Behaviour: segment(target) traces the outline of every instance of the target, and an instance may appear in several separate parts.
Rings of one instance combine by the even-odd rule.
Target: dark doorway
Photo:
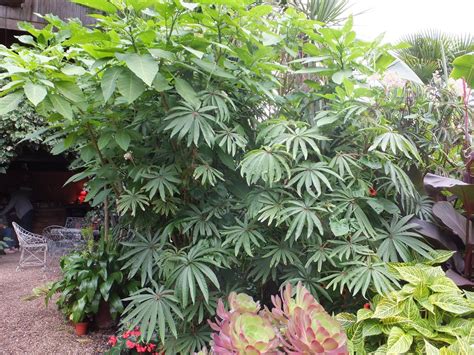
[[[74,173],[68,170],[69,162],[65,156],[54,156],[43,150],[28,150],[24,149],[10,165],[5,174],[0,174],[0,208],[9,201],[7,196],[21,187],[28,187],[31,191],[31,202],[34,208],[33,231],[40,234],[44,227],[51,225],[64,225],[66,217],[79,217],[84,216],[88,209],[88,204],[80,203],[78,198],[84,186],[84,181],[70,183],[64,186],[66,182]],[[10,222],[15,220],[15,215],[13,210],[9,218]]]

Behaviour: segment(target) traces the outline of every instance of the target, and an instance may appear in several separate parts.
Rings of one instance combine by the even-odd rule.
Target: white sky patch
[[[436,29],[447,33],[464,34],[469,33],[474,35],[474,0],[451,0],[447,1],[443,0],[351,0],[351,6],[348,12],[353,13],[365,12],[354,17],[354,28],[360,39],[370,40],[385,32],[385,42],[397,43],[404,35],[417,32],[428,29]]]

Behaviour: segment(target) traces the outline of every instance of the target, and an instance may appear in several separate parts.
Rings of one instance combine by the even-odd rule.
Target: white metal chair
[[[75,228],[80,229],[86,226],[86,223],[85,218],[81,217],[67,217],[66,220],[65,224],[65,228]]]
[[[41,266],[46,269],[48,246],[47,239],[40,235],[31,232],[26,230],[17,224],[18,223],[13,222],[13,227],[18,238],[19,243],[21,252],[19,264],[17,270],[27,266]]]
[[[62,232],[65,228],[65,227],[57,225],[51,225],[44,228],[42,234],[44,238],[46,238],[48,246],[48,253],[50,261],[51,263],[52,259],[58,258],[66,254],[73,246],[72,241],[66,239]]]

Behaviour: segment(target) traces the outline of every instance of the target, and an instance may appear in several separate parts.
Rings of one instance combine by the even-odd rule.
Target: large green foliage
[[[401,289],[382,296],[375,297],[369,307],[358,310],[357,315],[345,313],[339,314],[337,318],[344,324],[349,338],[353,353],[358,354],[372,353],[377,354],[398,353],[433,354],[471,354],[474,333],[474,321],[472,317],[474,310],[474,296],[472,292],[460,290],[445,274],[441,268],[432,266],[436,262],[441,262],[450,257],[451,253],[438,254],[434,261],[426,263],[391,264],[391,272],[401,281],[405,283]]]
[[[0,173],[5,172],[10,162],[15,158],[19,151],[18,143],[21,143],[24,139],[28,140],[21,147],[28,147],[32,149],[39,149],[41,146],[39,137],[32,137],[33,133],[45,127],[45,123],[44,119],[37,115],[29,105],[25,104],[19,104],[16,109],[5,114],[0,114]],[[8,85],[5,85],[1,90],[5,88]]]
[[[75,21],[64,22],[51,15],[45,17],[50,24],[40,30],[24,24],[22,28],[30,33],[19,39],[30,46],[0,48],[2,76],[14,82],[1,99],[12,110],[24,96],[55,126],[59,142],[52,150],[57,154],[71,149],[79,154],[74,166],[83,170],[75,179],[90,178],[88,198],[94,206],[107,200],[120,216],[120,226],[138,230],[122,243],[122,254],[129,277],[140,274],[143,289],[132,296],[122,326],[140,325],[143,335],[158,331],[169,353],[188,352],[210,336],[204,320],[212,315],[217,298],[243,286],[250,292],[261,295],[287,282],[302,282],[317,297],[334,301],[333,305],[354,303],[351,295],[390,291],[398,282],[387,270],[383,260],[404,261],[426,255],[432,250],[408,224],[409,215],[430,218],[413,182],[437,158],[440,168],[458,163],[456,145],[442,143],[452,136],[460,110],[444,91],[434,106],[428,100],[430,92],[395,84],[387,79],[373,87],[370,79],[390,63],[384,46],[357,40],[350,18],[341,28],[324,27],[290,7],[284,12],[274,12],[272,6],[232,0],[187,2],[122,0],[76,1],[99,10],[96,27],[88,28]]]
[[[471,34],[461,35],[454,35],[433,30],[429,31],[424,31],[408,35],[402,38],[402,42],[409,46],[397,50],[398,54],[403,61],[409,65],[412,70],[416,73],[423,82],[427,83],[432,79],[435,72],[443,73],[447,76],[449,73],[445,71],[451,70],[450,65],[455,58],[473,51],[474,49],[474,38]]]

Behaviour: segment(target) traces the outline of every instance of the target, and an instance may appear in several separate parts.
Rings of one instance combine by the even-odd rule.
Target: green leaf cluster
[[[474,332],[474,298],[472,292],[460,290],[453,281],[447,277],[441,267],[435,267],[427,263],[415,263],[407,264],[395,263],[390,266],[392,274],[399,280],[404,283],[401,289],[382,295],[374,297],[370,303],[370,308],[365,308],[358,310],[356,315],[345,313],[339,314],[338,318],[344,325],[352,347],[352,352],[358,354],[378,353],[389,354],[411,353],[418,354],[470,354]],[[444,253],[442,259],[437,258],[438,262],[445,260],[450,257],[452,253]]]

